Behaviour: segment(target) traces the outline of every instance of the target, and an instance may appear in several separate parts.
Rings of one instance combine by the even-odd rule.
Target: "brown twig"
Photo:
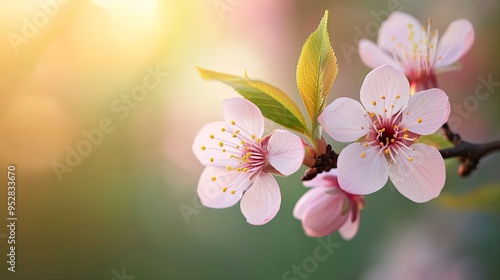
[[[452,131],[446,122],[442,127],[447,138],[455,147],[440,150],[442,157],[445,158],[459,157],[460,165],[458,169],[458,174],[462,176],[467,176],[471,174],[477,167],[481,158],[490,153],[500,149],[500,140],[482,144],[478,144],[467,142],[461,139],[460,135]]]

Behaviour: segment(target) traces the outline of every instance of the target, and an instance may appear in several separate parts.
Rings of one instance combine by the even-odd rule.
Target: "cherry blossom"
[[[362,61],[371,68],[375,68],[385,64],[391,65],[397,69],[402,70],[410,81],[412,94],[419,90],[437,87],[436,73],[457,68],[452,66],[470,49],[474,40],[474,32],[472,24],[466,19],[459,19],[452,22],[440,39],[438,30],[433,30],[430,19],[427,26],[423,26],[417,19],[408,14],[398,11],[391,14],[386,21],[381,24],[378,36],[377,45],[366,39],[359,40],[359,50]]]
[[[300,198],[295,207],[293,214],[295,218],[302,220],[302,225],[306,234],[312,237],[322,237],[330,234],[338,230],[340,234],[345,240],[349,240],[353,238],[357,232],[360,220],[360,211],[364,206],[365,202],[363,196],[355,195],[349,193],[341,189],[338,183],[336,169],[333,169],[328,172],[324,172],[318,175],[312,180],[303,182],[304,186],[312,188]]]
[[[199,180],[198,187],[198,194],[203,205],[213,208],[224,208],[232,206],[241,200],[240,207],[249,224],[260,225],[265,224],[275,216],[280,208],[281,198],[279,187],[277,181],[271,174],[286,176],[292,174],[300,168],[304,157],[304,148],[301,139],[294,134],[285,130],[277,129],[272,134],[262,137],[264,130],[264,118],[259,108],[249,101],[241,98],[234,98],[223,101],[224,121],[209,123],[202,128],[194,139],[193,152],[201,163],[206,166]]]
[[[389,177],[395,186],[403,195],[416,202],[425,202],[438,196],[445,183],[445,168],[444,161],[437,148],[416,142],[420,135],[428,135],[434,133],[447,121],[450,111],[450,106],[447,95],[441,90],[436,88],[418,92],[410,98],[410,87],[404,73],[386,64],[373,70],[366,76],[360,91],[361,103],[349,98],[339,98],[326,107],[318,119],[323,128],[333,139],[342,142],[358,141],[349,145],[341,151],[338,160],[338,180],[342,189],[353,194],[365,195],[375,192],[385,185]]]

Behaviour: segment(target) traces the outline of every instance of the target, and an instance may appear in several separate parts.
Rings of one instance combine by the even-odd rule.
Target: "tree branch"
[[[455,147],[440,150],[442,157],[445,158],[459,157],[460,165],[458,169],[458,174],[465,177],[471,174],[477,167],[481,158],[490,153],[495,151],[500,150],[500,140],[482,144],[478,144],[467,142],[461,139],[460,135],[452,131],[446,122],[442,127],[447,138]]]

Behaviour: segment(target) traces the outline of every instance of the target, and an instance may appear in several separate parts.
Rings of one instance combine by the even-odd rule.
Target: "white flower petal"
[[[366,77],[362,85],[360,92],[360,96],[361,102],[367,111],[375,113],[385,118],[389,118],[404,108],[407,104],[409,98],[410,88],[409,83],[404,73],[387,64],[371,71]]]
[[[424,91],[418,92],[410,98],[407,108],[404,109],[402,115],[402,121],[400,125],[400,129],[406,128],[410,131],[418,134],[425,135],[431,134],[438,130],[448,119],[450,112],[450,105],[447,94],[439,88],[434,88]]]
[[[238,145],[240,140],[236,138],[231,137],[232,134],[228,132],[223,132],[222,129],[226,127],[226,123],[221,121],[222,122],[214,122],[207,124],[203,127],[201,129],[196,136],[192,148],[193,152],[201,163],[204,165],[224,167],[228,164],[229,154],[232,149],[228,146],[233,146]],[[220,142],[223,143],[221,148]]]
[[[352,214],[350,211],[347,219],[344,224],[340,227],[339,232],[343,239],[347,241],[352,239],[356,234],[358,230],[360,221],[360,213],[358,213],[356,221],[352,221]]]
[[[261,225],[270,221],[277,213],[279,211],[281,200],[280,190],[278,184],[271,174],[261,173],[255,179],[252,186],[246,191],[240,203],[241,211],[246,218],[248,223],[255,225]]]
[[[405,50],[404,47],[411,48],[413,43],[422,39],[422,24],[413,16],[403,12],[395,11],[389,16],[387,20],[382,23],[379,29],[377,44],[380,47],[390,52],[396,52],[399,56],[404,55],[405,52],[411,52],[411,49]]]
[[[224,168],[210,167],[206,167],[200,177],[198,185],[197,192],[203,205],[212,208],[226,208],[234,205],[240,200],[242,193],[242,189],[232,194],[231,191],[250,184],[249,175],[247,178],[243,177],[243,173],[231,172],[233,173],[227,172]],[[225,192],[223,191],[224,187],[228,188]],[[213,178],[217,178],[214,181]]]
[[[264,118],[259,108],[255,104],[245,99],[236,97],[230,99],[224,100],[223,104],[223,108],[224,118],[229,128],[236,130],[240,130],[248,134],[247,137],[253,135],[256,137],[262,137],[264,130]],[[235,123],[233,126],[233,122]]]
[[[341,188],[347,192],[353,194],[364,195],[372,193],[377,191],[383,187],[387,181],[389,170],[387,160],[384,155],[381,155],[378,148],[370,146],[365,147],[362,143],[352,143],[342,150],[338,159],[338,180]]]
[[[305,153],[304,147],[301,139],[297,135],[285,130],[278,129],[273,132],[269,140],[267,148],[268,152],[268,160],[273,167],[283,175],[287,176],[297,171],[302,165]]]
[[[399,70],[403,71],[403,69],[399,63],[394,60],[393,56],[389,54],[374,43],[366,39],[361,39],[358,43],[360,56],[362,61],[369,67],[373,69],[386,64],[390,65]]]
[[[415,144],[409,147],[414,150],[405,150],[405,153],[413,159],[411,161],[404,155],[400,152],[395,158],[397,163],[390,165],[390,178],[400,193],[415,202],[426,202],[438,196],[444,186],[446,175],[444,161],[438,150],[433,147],[423,144]]]
[[[466,53],[471,47],[474,41],[475,36],[473,27],[470,21],[466,19],[460,19],[452,22],[447,29],[439,41],[437,51],[435,67],[442,67],[447,66],[454,63]]]
[[[335,168],[327,172],[323,172],[319,174],[315,175],[317,176],[311,180],[306,181],[302,181],[303,185],[307,187],[336,187],[340,188],[339,184],[338,183],[338,170]]]
[[[366,111],[359,102],[349,98],[342,97],[335,100],[327,106],[319,117],[318,120],[327,134],[331,136],[334,139],[341,142],[350,142],[358,139],[368,133],[371,126],[369,117]]]
[[[330,187],[315,187],[306,192],[297,202],[294,208],[293,212],[293,216],[297,219],[302,219],[304,214],[306,210],[316,203],[323,197],[331,194],[327,194],[327,190],[328,191],[333,189]]]

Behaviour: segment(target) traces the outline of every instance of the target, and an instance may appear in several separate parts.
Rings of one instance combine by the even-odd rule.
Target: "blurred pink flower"
[[[330,234],[338,230],[340,234],[345,240],[349,240],[353,238],[357,232],[359,226],[360,216],[360,211],[365,205],[364,197],[348,193],[340,188],[337,179],[337,170],[333,169],[328,172],[324,172],[318,175],[312,180],[303,182],[305,187],[314,187],[301,197],[295,206],[293,214],[295,218],[302,220],[302,225],[306,234],[312,237],[322,237]]]
[[[334,139],[341,142],[359,141],[349,145],[341,151],[338,160],[338,173],[340,186],[349,193],[366,195],[381,189],[390,177],[395,186],[403,195],[416,202],[425,202],[438,196],[445,182],[445,170],[444,161],[436,147],[415,143],[420,135],[429,135],[436,131],[447,121],[450,111],[450,106],[447,95],[441,90],[436,88],[418,92],[410,98],[410,89],[408,81],[402,72],[386,64],[371,71],[366,77],[360,91],[361,104],[349,98],[338,98],[327,107],[318,119],[325,131]]]
[[[249,224],[260,225],[265,224],[275,216],[280,208],[281,198],[279,187],[276,180],[270,173],[287,176],[297,171],[303,162],[304,154],[304,148],[301,139],[296,135],[284,130],[277,130],[261,139],[264,131],[264,118],[259,108],[252,103],[242,98],[233,98],[224,101],[223,105],[224,121],[209,123],[202,128],[194,139],[193,151],[201,163],[206,166],[201,176],[198,185],[198,194],[203,205],[213,208],[224,208],[232,206],[241,199],[240,207]]]
[[[391,14],[386,21],[381,24],[378,37],[377,45],[366,39],[359,40],[359,50],[362,61],[371,68],[375,68],[387,63],[404,72],[410,82],[412,94],[419,90],[437,87],[436,73],[453,69],[452,64],[458,61],[470,48],[474,40],[474,32],[472,24],[466,19],[460,19],[453,21],[440,39],[437,30],[431,30],[431,20],[425,28],[417,19],[408,14],[398,11]]]

